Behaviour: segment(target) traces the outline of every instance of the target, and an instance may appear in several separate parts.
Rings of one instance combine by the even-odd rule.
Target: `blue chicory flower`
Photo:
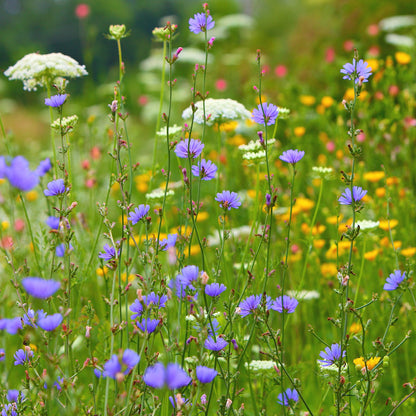
[[[205,366],[197,366],[196,369],[196,374],[197,378],[201,383],[206,384],[212,382],[217,375],[218,373],[216,370]]]
[[[406,278],[406,275],[404,271],[403,273],[399,270],[395,270],[394,272],[390,274],[385,283],[383,289],[387,291],[392,291],[398,288],[399,284]]]
[[[204,147],[204,145],[201,141],[194,139],[187,139],[180,142],[176,145],[175,152],[178,157],[183,158],[194,158],[198,157],[201,153]]]
[[[22,284],[26,292],[30,295],[36,298],[45,299],[51,296],[60,288],[61,284],[59,281],[52,280],[52,279],[48,280],[37,277],[27,277],[22,280]]]
[[[174,247],[176,243],[178,235],[175,233],[173,234],[168,234],[167,238],[161,240],[159,243],[160,250],[165,251],[166,251],[170,248]]]
[[[278,396],[278,403],[281,405],[285,406],[289,406],[291,400],[293,404],[296,403],[299,399],[299,395],[296,389],[291,390],[289,387],[284,393],[280,393]]]
[[[263,103],[258,105],[258,108],[253,110],[252,115],[252,120],[259,124],[265,124],[270,125],[274,124],[278,116],[279,112],[278,107],[272,104]]]
[[[231,208],[237,209],[241,206],[241,201],[237,193],[228,191],[224,191],[220,193],[217,193],[215,200],[218,202],[220,202],[219,206],[225,210],[227,210],[225,209],[231,210]]]
[[[202,160],[195,165],[192,166],[192,174],[197,177],[199,177],[203,180],[207,181],[215,178],[216,173],[217,171],[217,167],[214,163],[209,160],[202,159]]]
[[[261,302],[262,296],[263,295],[251,295],[242,301],[238,306],[240,310],[239,314],[243,317],[247,316],[252,313],[257,309]]]
[[[146,332],[149,334],[154,332],[158,326],[160,322],[160,320],[159,319],[155,319],[145,318],[140,322],[136,322],[137,327],[144,332]]]
[[[46,225],[48,225],[51,229],[56,230],[59,228],[60,220],[60,218],[59,217],[49,216],[45,221]]]
[[[208,337],[205,341],[203,346],[207,349],[218,352],[225,348],[228,344],[228,342],[222,338],[221,337],[217,337],[215,341],[212,337]]]
[[[132,225],[134,225],[141,220],[143,220],[149,211],[150,207],[151,206],[142,204],[137,207],[136,207],[134,211],[129,213],[129,217],[128,218],[132,223]]]
[[[105,261],[109,261],[116,257],[116,251],[114,247],[109,245],[110,244],[106,244],[103,246],[104,252],[99,253],[98,257],[104,259]],[[120,252],[118,250],[118,256]]]
[[[30,360],[33,356],[33,351],[28,347],[24,348],[26,349],[19,349],[14,355],[14,360],[15,358],[14,365],[23,365],[28,362],[30,362]]]
[[[304,151],[300,151],[296,149],[294,150],[290,150],[282,152],[284,153],[278,158],[285,162],[289,163],[293,165],[300,161],[303,157],[304,157],[305,153]]]
[[[194,33],[197,34],[201,32],[204,32],[211,29],[215,27],[215,22],[212,17],[213,16],[208,15],[205,13],[198,13],[194,15],[194,17],[189,19],[189,30]]]
[[[338,200],[341,205],[351,205],[355,202],[359,201],[367,194],[367,190],[363,190],[362,188],[357,186],[353,186],[353,190],[351,195],[351,189],[347,187],[341,196]]]
[[[179,365],[173,363],[167,364],[166,369],[162,363],[156,363],[155,365],[147,368],[143,376],[143,380],[145,383],[147,385],[154,388],[161,388],[166,385],[170,390],[174,390],[188,385],[192,380],[188,375]]]
[[[20,317],[15,317],[17,318],[10,318],[12,319],[6,318],[0,319],[0,330],[6,330],[6,332],[12,335],[16,334],[20,328],[21,330],[22,328],[22,322]]]
[[[60,257],[58,258],[64,257],[66,252],[69,252],[73,250],[73,248],[72,244],[69,243],[69,248],[67,251],[66,244],[64,243],[62,243],[57,246],[56,245],[55,253],[56,257]]]
[[[104,365],[103,377],[109,377],[113,379],[116,379],[117,374],[122,372],[123,367],[127,367],[123,374],[127,375],[140,361],[140,357],[134,350],[126,349],[123,354],[122,359],[120,364],[119,358],[116,354],[112,355],[112,356]]]
[[[340,344],[334,343],[329,347],[325,348],[325,351],[320,351],[320,356],[323,360],[317,360],[322,363],[320,364],[324,367],[327,367],[338,362],[338,361],[341,357],[341,348]],[[342,356],[343,358],[346,354],[346,351],[344,349]]]
[[[353,63],[348,63],[344,65],[340,72],[344,74],[343,79],[352,80],[354,79],[354,81],[356,84],[360,82],[360,78],[362,82],[368,82],[368,79],[372,73],[372,68],[367,65],[369,64],[361,59],[357,63],[355,58],[353,58]]]
[[[61,107],[64,103],[67,97],[67,94],[56,94],[58,95],[54,95],[49,98],[45,98],[45,105],[56,108],[59,107]]]
[[[298,301],[294,298],[292,298],[286,295],[277,298],[273,303],[271,307],[271,309],[272,309],[281,313],[282,313],[284,309],[286,313],[293,313],[298,305]]]
[[[10,166],[6,166],[5,171],[5,175],[9,181],[12,186],[22,191],[30,191],[38,185],[39,181],[39,176],[35,171],[31,171],[29,167],[29,162],[22,156],[18,156],[13,158],[10,164]]]
[[[59,313],[56,313],[52,315],[47,315],[41,318],[38,318],[37,323],[38,326],[44,330],[49,332],[54,330],[61,324],[63,320],[63,316]]]
[[[205,291],[206,295],[213,297],[216,297],[220,295],[227,289],[225,285],[223,284],[215,283],[210,284],[205,286]]]
[[[37,167],[35,172],[39,177],[43,177],[46,173],[50,171],[52,168],[51,160],[48,158],[46,158],[46,159],[40,162],[38,167]]]
[[[52,181],[47,184],[47,188],[48,189],[44,190],[44,195],[47,196],[56,196],[64,194],[67,190],[67,188],[65,188],[64,180],[62,179],[58,179]]]

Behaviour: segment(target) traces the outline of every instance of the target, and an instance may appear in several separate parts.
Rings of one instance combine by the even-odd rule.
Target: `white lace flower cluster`
[[[205,100],[205,112],[207,119],[206,124],[210,126],[216,123],[221,123],[239,119],[243,120],[251,118],[251,113],[245,108],[243,104],[231,99],[217,99],[209,98]],[[199,100],[195,105],[197,109],[194,115],[194,122],[198,124],[203,124],[204,122],[203,102]],[[183,111],[182,116],[183,119],[192,119],[192,108],[189,107]]]
[[[268,371],[274,369],[275,366],[277,366],[275,362],[270,360],[253,360],[249,363],[245,362],[245,367],[249,370],[255,372],[259,372]]]
[[[40,54],[36,53],[32,53],[25,56],[21,59],[13,66],[9,67],[4,73],[10,80],[19,80],[23,81],[24,89],[28,91],[36,90],[38,85],[44,87],[49,83],[53,82],[60,77],[66,77],[70,78],[79,77],[84,75],[88,75],[84,65],[80,65],[77,61],[70,57],[60,53]]]
[[[165,191],[164,189],[156,188],[156,189],[149,193],[145,195],[146,200],[159,201],[163,201]],[[168,190],[166,193],[166,197],[169,197],[174,195],[174,191],[172,190]]]
[[[318,177],[324,179],[329,179],[331,178],[333,173],[333,169],[329,167],[319,167],[315,166],[313,167],[312,168],[312,172],[314,173],[315,177]]]
[[[240,145],[239,148],[243,153],[242,158],[246,160],[253,161],[261,161],[265,159],[266,153],[259,140],[255,141],[251,140],[247,145]],[[273,145],[276,141],[276,139],[272,138],[268,140],[268,146]]]
[[[62,128],[63,130],[67,130],[68,129],[72,130],[78,122],[78,116],[76,115],[71,115],[73,116],[64,117],[61,119],[56,119],[51,125],[52,128],[59,130]]]

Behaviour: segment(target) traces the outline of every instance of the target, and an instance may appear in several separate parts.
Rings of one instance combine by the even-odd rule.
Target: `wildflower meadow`
[[[415,300],[416,210],[416,107],[414,30],[416,21],[391,18],[373,25],[368,35],[395,35],[395,24],[409,29],[404,39],[371,47],[344,44],[343,52],[326,51],[325,65],[315,70],[311,59],[309,70],[316,73],[316,82],[289,77],[290,65],[271,67],[272,58],[260,45],[251,50],[244,49],[243,34],[251,22],[243,15],[216,16],[216,8],[194,2],[184,26],[168,20],[153,30],[152,53],[138,68],[124,65],[125,42],[136,34],[122,23],[107,27],[106,44],[114,59],[115,79],[95,88],[87,65],[59,51],[33,52],[4,65],[4,82],[18,84],[33,101],[29,105],[48,127],[41,147],[18,139],[1,114],[0,217],[0,403],[2,415],[350,415],[416,415]],[[77,18],[85,23],[91,9],[85,3],[76,7]],[[101,102],[91,104],[90,88],[103,90]],[[131,94],[136,84],[142,85],[139,98]],[[128,73],[134,73],[134,83],[125,81]],[[16,110],[20,124],[26,115]]]

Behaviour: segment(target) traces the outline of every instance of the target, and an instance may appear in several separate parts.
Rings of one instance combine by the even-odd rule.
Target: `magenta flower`
[[[204,32],[211,29],[215,27],[215,22],[211,16],[204,13],[199,13],[194,15],[194,17],[189,19],[189,30],[194,33],[197,34],[201,32]]]
[[[270,125],[274,124],[278,116],[279,112],[278,107],[272,104],[262,103],[261,105],[259,104],[257,109],[254,109],[252,113],[252,120],[259,124],[265,124]]]

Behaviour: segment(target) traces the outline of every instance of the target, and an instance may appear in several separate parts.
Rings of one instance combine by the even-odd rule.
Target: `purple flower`
[[[194,285],[193,287],[192,282],[196,281],[198,277],[199,273],[199,269],[197,266],[191,265],[190,266],[186,266],[182,268],[181,273],[176,277],[183,283],[184,287],[188,287],[193,290],[195,290]]]
[[[286,313],[293,313],[298,305],[298,301],[294,298],[290,298],[289,296],[285,295],[282,297],[278,297],[273,303],[271,307],[271,309],[272,309],[281,313],[282,313],[284,309]]]
[[[405,272],[402,273],[400,270],[395,270],[394,272],[390,274],[385,283],[383,289],[387,291],[391,291],[397,289],[399,285],[406,277]]]
[[[49,216],[45,221],[46,225],[47,225],[52,229],[57,230],[59,227],[60,222],[60,218],[59,217]]]
[[[205,293],[209,296],[214,297],[218,296],[222,293],[227,289],[225,285],[223,284],[220,285],[219,283],[212,283],[212,284],[205,286]]]
[[[22,156],[18,156],[11,160],[10,166],[7,166],[5,173],[11,185],[16,188],[22,191],[30,191],[38,185],[39,181],[39,176],[35,171],[31,171],[29,167],[29,162]]]
[[[41,328],[46,331],[52,331],[56,329],[62,322],[63,320],[63,316],[59,313],[57,313],[52,315],[46,316],[37,320],[37,325]]]
[[[305,154],[305,153],[306,152],[295,149],[296,150],[290,150],[283,152],[283,154],[278,158],[283,161],[294,165],[295,164],[301,160]]]
[[[169,400],[171,404],[174,408],[179,409],[178,397],[176,395],[174,396],[169,396]],[[180,405],[181,407],[185,405],[192,404],[189,399],[187,399],[182,396],[180,397],[181,403]]]
[[[66,247],[65,243],[62,243],[57,246],[56,245],[55,253],[57,257],[64,257],[67,250]],[[69,246],[68,252],[71,252],[69,251],[73,250],[73,247],[70,243]]]
[[[216,370],[208,367],[202,366],[197,366],[196,369],[196,375],[199,381],[204,384],[212,382],[217,375],[218,373]]]
[[[217,337],[215,342],[214,339],[212,337],[208,337],[204,343],[204,347],[207,349],[214,351],[220,351],[225,348],[228,344],[228,342],[222,338],[221,337]]]
[[[331,365],[336,363],[341,357],[341,347],[339,344],[335,343],[329,347],[325,348],[325,351],[320,351],[320,357],[323,359],[317,361],[321,362],[323,367],[327,367]],[[347,351],[343,351],[342,357],[344,357]]]
[[[5,404],[3,405],[3,409],[1,412],[1,416],[18,416],[17,410],[15,404],[11,403],[12,404]]]
[[[14,360],[15,358],[14,365],[23,365],[27,362],[30,362],[30,358],[33,357],[33,351],[29,348],[25,349],[19,349],[14,355]]]
[[[177,297],[181,298],[186,296],[186,292],[185,289],[186,287],[178,276],[176,278],[172,279],[168,282],[168,287],[173,291],[174,291]]]
[[[132,320],[142,315],[143,311],[143,306],[141,302],[137,299],[135,299],[134,303],[129,307],[130,311],[134,312],[134,313],[131,317]]]
[[[188,375],[179,365],[171,363],[165,368],[162,363],[156,363],[155,365],[147,368],[143,376],[143,379],[146,385],[155,388],[162,388],[165,384],[170,390],[174,390],[188,385],[192,380]]]
[[[113,379],[116,379],[117,374],[122,372],[123,366],[127,368],[124,372],[125,376],[138,364],[140,360],[140,356],[134,351],[129,349],[126,349],[123,354],[122,358],[122,362],[120,364],[119,358],[116,354],[112,355],[112,356],[104,365],[103,377],[109,377]]]
[[[296,389],[291,390],[289,387],[284,393],[280,393],[278,396],[278,403],[281,405],[285,406],[289,406],[290,401],[295,402],[295,403],[299,400],[299,396],[297,391],[296,390]]]
[[[43,177],[50,169],[51,171],[52,166],[51,162],[49,158],[44,159],[46,160],[41,161],[39,165],[36,169],[36,173],[39,177]]]
[[[1,348],[0,349],[0,362],[5,360],[5,350]]]
[[[176,145],[175,152],[178,157],[183,158],[194,158],[198,157],[201,153],[205,145],[198,140],[194,139],[187,139],[180,142]],[[188,146],[189,148],[189,153],[188,150]]]
[[[278,107],[272,104],[262,103],[261,105],[259,104],[257,109],[254,109],[252,113],[252,120],[259,124],[265,124],[270,125],[274,124],[279,113]]]
[[[130,212],[129,215],[128,220],[132,221],[132,225],[134,225],[141,220],[144,219],[148,212],[151,206],[142,204],[138,206],[140,207],[135,208],[134,212]]]
[[[166,251],[170,248],[174,247],[176,243],[178,235],[175,233],[173,234],[168,234],[167,238],[163,239],[159,242],[159,246],[162,251]]]
[[[6,330],[6,332],[12,335],[16,334],[20,328],[21,330],[22,328],[22,321],[20,317],[15,317],[17,318],[13,318],[9,319],[9,318],[0,319],[0,330]]]
[[[162,296],[157,295],[153,292],[152,292],[148,295],[143,296],[143,301],[146,305],[148,307],[152,305],[156,305],[159,309],[166,306],[166,303],[168,299],[166,295],[162,295]]]
[[[240,303],[238,307],[240,308],[240,314],[243,318],[244,317],[254,312],[255,308],[256,310],[261,303],[262,295],[251,295]]]
[[[61,284],[59,281],[52,280],[47,280],[37,277],[27,277],[22,280],[22,284],[26,292],[30,295],[36,298],[45,299],[51,296],[60,288]]]
[[[9,403],[10,402],[14,402],[16,403],[23,400],[25,397],[25,396],[22,391],[21,393],[19,390],[8,390],[6,397]]]
[[[44,190],[44,195],[47,196],[55,196],[64,194],[67,190],[67,188],[65,188],[64,180],[62,179],[58,179],[52,181],[48,183],[47,188],[48,189]]]
[[[53,383],[53,385],[58,389],[56,390],[60,391],[62,390],[62,386],[64,382],[64,379],[62,377],[58,377],[56,382]]]
[[[212,17],[213,16],[208,15],[205,13],[198,13],[194,15],[194,17],[189,19],[189,30],[194,33],[197,34],[201,32],[204,32],[211,29],[215,27],[215,22]]]
[[[353,186],[352,196],[351,193],[351,189],[347,187],[341,196],[338,200],[340,204],[345,205],[351,205],[355,202],[359,201],[367,194],[367,190],[363,190],[362,188],[357,186]]]
[[[228,191],[224,191],[220,193],[217,193],[215,200],[219,202],[220,202],[220,206],[221,208],[231,210],[229,209],[233,208],[237,209],[241,204],[241,201],[237,193]]]
[[[137,327],[143,331],[149,333],[149,334],[154,332],[158,326],[160,322],[160,320],[159,319],[155,319],[145,318],[140,322],[136,322]]]
[[[354,78],[356,84],[360,82],[360,77],[362,82],[368,82],[368,78],[372,73],[372,68],[367,65],[369,64],[361,59],[356,63],[355,57],[352,64],[348,63],[344,65],[340,72],[344,74],[343,79],[353,80]]]
[[[109,261],[116,257],[116,252],[114,247],[109,245],[110,244],[106,244],[103,246],[104,252],[99,253],[98,257],[104,259],[105,261]],[[119,255],[119,250],[118,253]]]
[[[197,177],[201,177],[201,179],[207,181],[215,178],[215,175],[217,171],[217,166],[209,160],[202,159],[197,165],[193,165],[192,168],[192,174]]]
[[[24,314],[22,318],[24,325],[27,325],[35,328],[37,327],[36,323],[37,319],[41,319],[45,317],[46,315],[43,310],[39,310],[35,312],[33,309],[28,309],[27,314]]]
[[[45,98],[45,105],[52,107],[59,107],[63,105],[67,97],[67,94],[56,94],[58,95],[54,95],[49,98]]]

